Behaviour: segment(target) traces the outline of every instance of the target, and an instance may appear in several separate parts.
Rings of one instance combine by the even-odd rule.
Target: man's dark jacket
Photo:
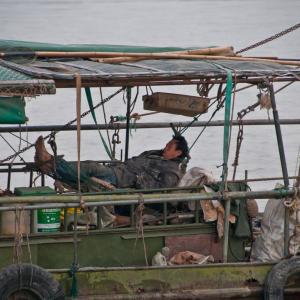
[[[170,187],[176,187],[181,177],[179,166],[180,164],[180,159],[166,160],[162,155],[163,150],[151,150],[144,152],[138,156],[129,159],[124,163],[116,165],[111,167],[115,173],[117,180],[117,186],[121,188],[124,187],[134,187],[140,189]]]

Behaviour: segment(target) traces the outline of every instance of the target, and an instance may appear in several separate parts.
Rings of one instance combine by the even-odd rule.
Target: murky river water
[[[214,0],[139,0],[133,1],[123,0],[60,0],[0,0],[0,17],[1,39],[9,39],[61,43],[127,44],[161,46],[191,46],[232,45],[237,50],[256,42],[299,22],[300,1],[294,0],[251,0],[228,0],[224,1]],[[275,128],[270,127],[247,127],[245,130],[238,175],[242,178],[246,168],[249,172],[249,177],[280,176],[281,171],[275,137]],[[75,117],[75,90],[58,90],[56,96],[45,96],[27,100],[28,125],[63,124]],[[190,166],[199,166],[212,170],[215,176],[219,178],[221,170],[215,167],[222,163],[222,128],[208,128],[192,150]],[[300,29],[282,38],[247,53],[249,55],[265,55],[292,58],[299,58],[300,40]],[[161,148],[171,136],[171,129],[146,131],[140,130],[132,133],[130,155],[135,155],[146,149]],[[288,89],[277,95],[280,118],[299,118],[299,83],[295,83]],[[299,125],[282,128],[290,176],[295,173],[299,144]],[[83,132],[82,159],[102,159],[106,158],[97,133]],[[76,159],[76,146],[75,135],[71,133],[60,133],[57,138],[59,153],[64,153],[67,159]],[[235,112],[255,102],[257,91],[254,87],[238,94],[235,106]],[[108,116],[126,113],[122,97],[116,97],[107,108]],[[170,91],[197,95],[195,87],[153,87],[153,91]],[[173,116],[165,114],[142,118],[143,122],[179,120]],[[191,144],[200,130],[195,128],[188,131],[186,137]],[[263,110],[250,114],[249,118],[267,118],[267,111]],[[8,155],[12,151],[1,142],[1,157]],[[267,185],[262,183],[252,184],[252,187],[260,189],[273,186],[273,182]],[[236,134],[234,129],[231,152],[234,153]],[[28,161],[32,160],[33,151],[29,151],[24,157]],[[24,177],[16,179],[16,185],[24,185]],[[133,111],[142,112],[141,100]],[[99,90],[93,89],[94,98],[99,100]],[[108,95],[115,89],[104,89],[104,96]],[[37,135],[29,134],[29,141],[33,142]],[[223,112],[216,115],[215,120],[223,118]],[[104,122],[99,110],[98,115],[99,122]],[[17,140],[11,137],[7,137],[17,146]],[[88,116],[83,123],[93,123]],[[140,89],[139,100],[146,90]],[[209,113],[201,119],[208,119]],[[230,163],[235,158],[231,154]],[[87,108],[84,102],[83,111]]]

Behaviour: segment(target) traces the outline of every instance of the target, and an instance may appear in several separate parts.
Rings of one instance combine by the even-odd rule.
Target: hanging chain
[[[232,165],[234,167],[233,176],[233,180],[235,179],[236,171],[237,167],[239,163],[239,158],[241,146],[242,145],[244,130],[243,132],[244,126],[243,121],[242,119],[249,113],[255,110],[255,108],[259,106],[260,104],[260,100],[257,101],[257,102],[250,106],[238,112],[237,116],[239,127],[237,138],[236,149],[235,157],[234,161]]]
[[[4,159],[0,160],[0,163],[10,160],[19,155],[23,153],[33,147],[36,144],[31,144],[23,148],[17,152],[9,156]],[[123,86],[122,88],[118,90],[114,93],[101,101],[96,105],[92,108],[95,109],[101,106],[110,100],[115,96],[125,89]],[[78,120],[75,118],[63,126],[63,129],[67,128]],[[91,110],[87,110],[89,111],[86,111],[80,115],[80,118],[84,118],[86,116],[91,113]],[[58,133],[60,131],[54,131],[44,137],[43,138],[44,140],[48,138],[52,135],[54,135]]]
[[[211,115],[209,119],[204,126],[192,144],[189,148],[189,151],[191,151],[191,150],[194,146],[200,137],[212,120],[217,112],[224,106],[225,98],[225,96],[223,100],[222,98],[223,92],[221,91],[217,100],[218,102],[216,108],[212,114]],[[182,132],[181,130],[180,134]]]
[[[300,27],[300,23],[294,25],[293,26],[286,29],[261,41],[244,48],[236,52],[236,54],[237,54],[248,51],[249,50],[255,48],[272,41],[285,35],[293,31],[298,29]]]
[[[120,128],[116,128],[118,129],[115,129],[115,131],[112,136],[112,156],[115,160],[116,152],[116,144],[120,144],[121,143],[119,135]]]

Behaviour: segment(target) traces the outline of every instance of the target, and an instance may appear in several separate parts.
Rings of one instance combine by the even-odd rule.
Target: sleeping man
[[[118,188],[133,188],[140,189],[176,187],[181,177],[181,172],[179,166],[185,157],[188,157],[188,146],[184,137],[176,134],[166,145],[163,150],[154,150],[146,151],[135,157],[133,157],[124,162],[107,165],[103,165],[96,162],[90,161],[81,162],[80,166],[81,170],[80,179],[82,183],[89,186],[90,178],[96,178],[104,181]],[[55,158],[48,153],[45,147],[43,138],[41,135],[37,140],[35,146],[36,150],[35,157],[35,163],[40,171],[54,178],[77,190],[77,162],[68,162],[60,157]]]

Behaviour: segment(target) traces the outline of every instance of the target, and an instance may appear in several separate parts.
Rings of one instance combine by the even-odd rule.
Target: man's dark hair
[[[182,152],[182,153],[179,157],[180,159],[184,159],[185,157],[189,157],[189,150],[188,145],[186,140],[182,135],[176,134],[173,137],[173,139],[177,141],[176,148],[177,150],[181,150]]]

